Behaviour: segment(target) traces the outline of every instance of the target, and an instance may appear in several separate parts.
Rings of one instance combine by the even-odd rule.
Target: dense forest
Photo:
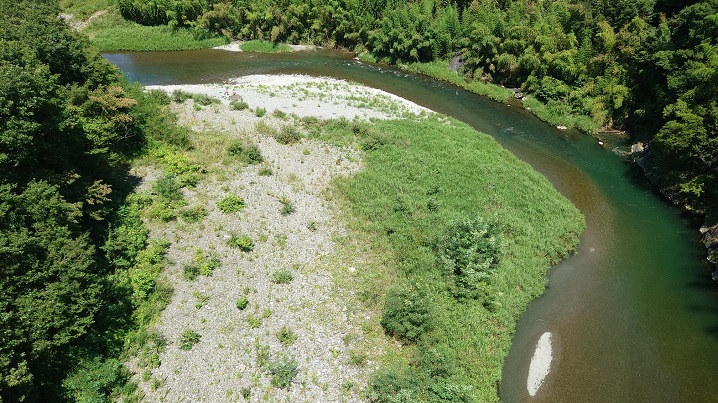
[[[162,262],[162,250],[147,243],[148,232],[128,195],[133,183],[128,174],[130,160],[150,141],[162,141],[159,135],[173,133],[157,107],[139,88],[124,83],[120,72],[89,47],[86,38],[72,31],[59,17],[56,1],[2,1],[0,19],[0,260],[3,266],[0,275],[0,401],[46,401],[71,400],[94,401],[126,386],[126,371],[119,358],[132,342],[147,335],[133,333],[147,317],[148,300],[157,297],[154,276]]]
[[[686,1],[642,0],[638,1],[572,0],[551,1],[501,0],[448,1],[440,0],[399,1],[393,0],[282,0],[276,1],[178,0],[119,0],[120,11],[125,18],[144,24],[167,24],[173,27],[188,27],[199,37],[222,35],[232,38],[321,44],[327,46],[338,46],[369,53],[378,60],[399,64],[445,60],[459,55],[463,62],[460,72],[470,81],[490,82],[520,88],[525,95],[524,105],[543,111],[540,118],[592,133],[613,129],[627,130],[635,141],[648,145],[641,161],[652,179],[674,201],[709,215],[709,222],[715,222],[718,209],[718,105],[718,0]]]

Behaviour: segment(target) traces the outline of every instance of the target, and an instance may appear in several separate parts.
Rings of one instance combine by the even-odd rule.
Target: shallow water
[[[608,145],[600,147],[595,139],[569,131],[564,133],[544,124],[519,107],[503,105],[436,81],[351,60],[351,54],[323,50],[269,55],[203,50],[182,52],[114,53],[105,55],[133,80],[148,84],[209,83],[243,75],[293,73],[346,79],[389,91],[421,105],[455,117],[496,138],[505,147],[540,171],[586,215],[587,224],[578,253],[550,271],[547,292],[531,304],[521,319],[504,370],[500,391],[502,400],[509,402],[532,401],[601,402],[624,401],[718,401],[718,292],[709,279],[709,266],[703,262],[704,253],[696,232],[678,210],[666,204],[644,178],[639,170],[623,161]],[[529,395],[526,384],[529,364],[540,335],[550,331],[554,357],[551,370],[534,398]]]

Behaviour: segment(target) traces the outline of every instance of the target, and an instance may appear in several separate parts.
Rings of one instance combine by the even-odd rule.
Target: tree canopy
[[[137,102],[127,95],[120,83],[121,76],[117,70],[89,48],[86,39],[71,31],[58,16],[58,9],[53,1],[2,1],[0,20],[0,260],[3,264],[0,280],[0,398],[7,401],[54,400],[59,394],[58,387],[66,371],[76,359],[77,349],[92,327],[98,325],[98,316],[105,304],[106,277],[112,270],[101,250],[109,221],[125,186],[129,155],[144,141],[131,112]]]

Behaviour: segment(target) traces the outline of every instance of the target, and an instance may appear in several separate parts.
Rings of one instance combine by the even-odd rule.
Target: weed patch
[[[289,271],[285,269],[281,269],[272,273],[272,282],[276,284],[285,284],[291,282],[293,279],[293,274]]]
[[[217,206],[220,211],[226,214],[236,213],[242,211],[246,207],[246,203],[243,198],[235,195],[231,195],[224,198],[217,203]]]
[[[201,335],[192,329],[188,329],[184,330],[179,339],[179,348],[182,350],[188,351],[192,349],[194,345],[196,345],[201,339]]]
[[[269,363],[270,373],[273,375],[270,382],[273,387],[282,388],[286,388],[290,386],[292,381],[298,372],[298,364],[295,358],[287,355],[283,355]]]
[[[254,243],[250,237],[246,235],[240,235],[232,234],[226,242],[229,247],[239,249],[245,252],[251,252],[254,248]]]

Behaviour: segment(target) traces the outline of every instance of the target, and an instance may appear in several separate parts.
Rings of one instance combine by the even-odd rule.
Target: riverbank
[[[490,137],[390,94],[338,80],[300,76],[267,76],[255,75],[216,84],[147,87],[168,93],[175,101],[171,106],[183,124],[192,130],[192,148],[183,154],[207,171],[195,187],[183,191],[189,208],[204,207],[207,215],[195,224],[180,221],[154,224],[152,235],[174,239],[168,255],[174,263],[167,272],[176,292],[155,328],[169,341],[158,368],[136,380],[146,395],[170,399],[216,399],[247,394],[262,399],[309,401],[359,401],[368,395],[384,399],[396,388],[418,400],[430,398],[445,385],[471,401],[497,401],[495,388],[517,319],[530,300],[544,291],[546,269],[575,247],[582,223],[579,213],[538,174],[497,145]],[[506,226],[506,254],[492,279],[489,294],[477,300],[458,300],[449,292],[451,279],[445,276],[425,244],[441,235],[450,221],[477,216],[491,217]],[[398,343],[385,335],[385,297],[409,284],[420,284],[430,302],[429,325],[415,341]],[[211,275],[188,282],[183,276],[198,250],[209,251],[223,263]],[[242,166],[226,152],[238,143],[257,148],[263,162]],[[285,358],[295,364],[292,380],[284,387],[274,385],[271,367]],[[422,380],[417,372],[436,351],[451,369]],[[220,201],[229,194],[240,196],[247,207],[229,216],[219,210]],[[226,242],[235,235],[247,235],[255,244],[249,252],[237,252]],[[179,337],[188,328],[200,335],[196,345],[184,351]],[[148,166],[136,168],[150,188],[161,172]],[[292,274],[289,282],[273,282],[274,272],[283,270]],[[248,307],[238,311],[233,302],[246,296]],[[284,345],[279,334],[294,336]],[[292,205],[293,212],[283,214],[286,205]],[[422,271],[412,266],[422,261]]]

